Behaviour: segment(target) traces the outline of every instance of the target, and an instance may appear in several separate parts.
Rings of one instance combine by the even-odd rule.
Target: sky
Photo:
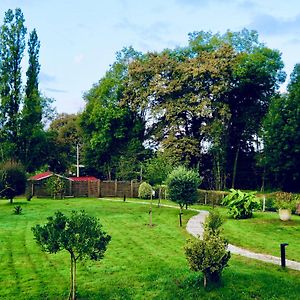
[[[55,105],[58,112],[75,113],[84,109],[83,94],[101,79],[114,61],[116,52],[127,46],[133,46],[136,50],[144,52],[154,51],[188,45],[188,33],[202,30],[223,33],[227,30],[238,31],[244,28],[257,30],[261,41],[269,47],[280,51],[285,65],[285,71],[289,75],[296,63],[300,62],[300,0],[150,0],[112,0],[108,1],[98,0],[0,0],[0,24],[3,23],[4,14],[9,8],[14,9],[18,7],[22,9],[26,22],[26,26],[29,32],[36,28],[41,43],[40,54],[41,71],[40,76],[40,90],[44,95],[55,99]],[[23,71],[26,71],[26,56],[23,65]],[[280,88],[284,92],[286,84]]]

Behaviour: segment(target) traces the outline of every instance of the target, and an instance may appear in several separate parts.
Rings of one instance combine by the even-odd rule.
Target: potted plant
[[[275,203],[275,207],[278,209],[279,215],[280,220],[285,221],[287,221],[291,219],[291,214],[293,209],[294,211],[295,207],[295,201],[294,201],[292,193],[283,192],[280,192],[276,193]]]

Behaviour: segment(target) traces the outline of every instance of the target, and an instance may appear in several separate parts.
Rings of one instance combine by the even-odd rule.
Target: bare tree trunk
[[[232,188],[234,188],[236,175],[237,168],[237,164],[239,155],[239,146],[238,146],[235,156],[234,164],[233,168],[232,183]]]
[[[205,289],[207,285],[207,278],[205,274],[204,273],[203,283]]]

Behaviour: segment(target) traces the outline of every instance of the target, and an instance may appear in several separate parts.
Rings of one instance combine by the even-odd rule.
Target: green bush
[[[275,194],[275,198],[274,205],[276,209],[289,209],[294,213],[296,209],[296,200],[293,194],[292,193],[282,192],[276,192]]]
[[[46,184],[47,186],[47,188],[53,198],[55,199],[59,196],[61,200],[64,197],[66,185],[65,182],[65,180],[60,177],[56,176],[53,176],[48,179]]]
[[[12,203],[15,196],[23,194],[25,192],[26,184],[27,183],[25,170],[21,164],[14,162],[6,162],[0,166],[0,197],[5,199],[9,199],[11,203]]]
[[[198,189],[198,198],[197,202],[202,203],[200,204],[216,205],[220,205],[225,196],[229,194],[228,192],[224,191],[205,190],[202,190]]]
[[[198,200],[198,194],[197,190],[200,183],[200,179],[198,174],[195,171],[186,169],[185,167],[180,166],[173,170],[169,175],[166,181],[168,198],[173,201],[179,204],[180,208],[183,208],[184,205],[188,205],[193,204]]]
[[[152,186],[146,182],[144,182],[139,186],[138,193],[138,197],[142,199],[150,199],[152,194]]]
[[[261,206],[260,201],[255,196],[255,192],[246,193],[239,190],[231,189],[229,194],[223,199],[222,204],[227,206],[229,210],[229,215],[233,217],[235,219],[242,219],[251,218],[253,214],[253,210],[255,209],[259,209]]]
[[[219,282],[223,269],[228,266],[228,262],[230,258],[230,253],[227,249],[228,244],[226,240],[221,236],[221,230],[222,220],[220,216],[216,211],[212,211],[206,220],[204,227],[204,233],[203,240],[190,240],[185,248],[185,252],[190,268],[194,271],[198,272],[202,272],[204,276],[204,285],[206,288],[207,282]]]

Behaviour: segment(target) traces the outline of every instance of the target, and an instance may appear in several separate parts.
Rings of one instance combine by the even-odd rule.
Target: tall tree
[[[35,28],[30,34],[28,44],[28,51],[29,61],[28,68],[26,73],[27,77],[23,107],[21,117],[21,123],[19,144],[21,144],[20,151],[20,158],[24,164],[28,169],[34,159],[31,155],[36,152],[34,148],[39,148],[43,138],[42,111],[42,99],[39,92],[39,80],[38,78],[40,69],[39,58],[40,43]]]
[[[288,87],[288,94],[275,97],[272,102],[268,113],[264,121],[263,132],[264,141],[263,158],[263,163],[267,170],[268,176],[272,181],[271,184],[275,187],[291,191],[296,190],[300,190],[300,121],[300,64],[296,64],[290,78],[290,81]]]
[[[25,46],[25,39],[26,29],[24,25],[25,20],[21,9],[17,8],[14,13],[10,8],[5,14],[4,23],[1,28],[0,37],[0,58],[1,62],[0,69],[0,95],[1,99],[0,114],[0,124],[1,136],[5,139],[4,146],[6,149],[8,157],[12,158],[16,156],[18,149],[17,143],[20,129],[20,114],[19,109],[22,99],[21,61],[23,57]]]
[[[86,106],[81,117],[81,125],[83,129],[84,139],[85,164],[89,168],[91,173],[96,173],[111,179],[113,175],[124,179],[129,176],[133,176],[135,171],[139,168],[139,162],[144,155],[145,150],[143,145],[144,137],[144,125],[142,119],[126,105],[121,106],[121,100],[124,88],[124,81],[128,72],[128,63],[141,55],[132,48],[126,48],[117,54],[116,61],[102,79],[89,90],[85,95]],[[123,166],[127,160],[127,175],[122,172]]]

